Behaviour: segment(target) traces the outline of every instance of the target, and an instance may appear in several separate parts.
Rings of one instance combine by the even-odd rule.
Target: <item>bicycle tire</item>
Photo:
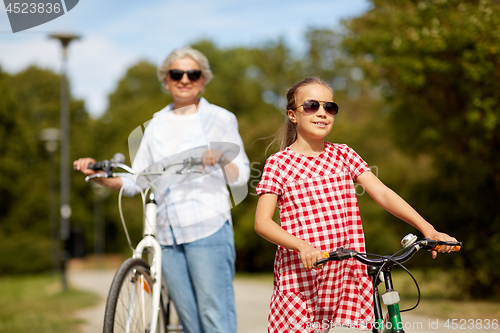
[[[103,329],[103,333],[119,333],[123,332],[132,333],[151,333],[152,298],[153,279],[150,274],[150,267],[144,260],[135,258],[129,258],[121,265],[116,274],[111,285],[106,304]],[[165,313],[163,305],[163,301],[160,301],[160,308],[156,333],[166,333]]]

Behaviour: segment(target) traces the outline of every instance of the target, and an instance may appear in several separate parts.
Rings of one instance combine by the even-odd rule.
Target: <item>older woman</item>
[[[213,77],[206,57],[200,52],[189,47],[173,50],[158,70],[158,78],[173,97],[174,102],[155,114],[147,127],[131,167],[138,173],[158,162],[171,161],[177,157],[199,152],[207,172],[203,177],[192,177],[174,186],[166,181],[161,188],[162,196],[167,202],[160,200],[158,204],[157,219],[159,226],[158,238],[163,248],[163,258],[164,276],[185,333],[236,332],[236,317],[233,286],[235,252],[230,209],[230,199],[226,184],[231,186],[244,185],[249,177],[249,164],[238,129],[236,117],[227,110],[211,104],[199,95]],[[134,195],[141,189],[133,179],[123,177],[110,179],[98,178],[94,181],[118,191],[123,185],[125,194]],[[73,162],[77,169],[88,175],[95,172],[88,169],[88,164],[96,161],[90,158],[84,158]]]

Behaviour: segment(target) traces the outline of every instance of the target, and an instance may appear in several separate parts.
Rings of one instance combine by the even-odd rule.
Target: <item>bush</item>
[[[0,275],[15,274],[22,274],[46,271],[51,268],[50,247],[50,239],[41,237],[25,232],[21,233],[16,233],[15,237],[5,237],[5,235],[0,235],[0,253],[3,253],[0,257]]]

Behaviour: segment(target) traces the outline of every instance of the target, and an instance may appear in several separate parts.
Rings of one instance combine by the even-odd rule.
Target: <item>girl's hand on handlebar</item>
[[[433,239],[441,241],[457,242],[457,239],[448,235],[448,234],[435,231],[432,235],[426,235],[427,238]],[[434,260],[437,256],[437,252],[448,253],[449,253],[453,251],[455,247],[453,246],[442,246],[436,251],[437,250],[432,250],[432,257]]]
[[[310,270],[314,268],[320,268],[324,265],[322,264],[314,267],[314,263],[320,259],[323,258],[322,252],[314,247],[307,243],[299,250],[299,255],[303,265],[306,270]]]
[[[96,160],[92,158],[88,157],[86,158],[81,158],[73,162],[74,169],[81,172],[85,175],[88,176],[96,173],[97,172],[91,169],[87,169],[90,163],[96,164]]]

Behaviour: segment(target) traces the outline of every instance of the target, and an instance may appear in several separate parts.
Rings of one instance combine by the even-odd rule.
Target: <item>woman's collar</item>
[[[205,112],[206,109],[209,104],[209,102],[203,97],[202,96],[199,100],[198,111],[198,113],[203,112],[201,113]],[[173,106],[174,106],[173,102],[166,106],[166,110],[169,112],[173,111]]]

